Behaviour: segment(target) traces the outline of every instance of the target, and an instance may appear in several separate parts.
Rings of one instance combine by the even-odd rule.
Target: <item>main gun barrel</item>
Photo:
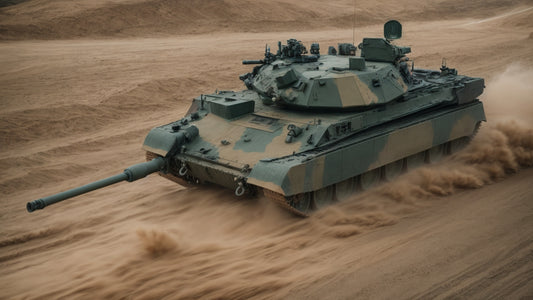
[[[152,173],[162,170],[166,165],[166,160],[160,156],[150,161],[137,164],[125,169],[123,173],[119,174],[79,187],[72,189],[53,195],[35,200],[27,203],[26,207],[29,213],[39,209],[42,209],[47,206],[88,192],[114,184],[123,181],[131,182],[143,178]]]

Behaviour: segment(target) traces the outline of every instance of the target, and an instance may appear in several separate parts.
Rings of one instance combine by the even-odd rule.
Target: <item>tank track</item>
[[[266,197],[281,207],[294,214],[295,215],[303,217],[308,217],[310,213],[311,213],[315,210],[310,208],[309,213],[305,213],[291,206],[291,200],[283,195],[267,189],[263,189],[263,192]],[[467,144],[471,142],[478,132],[482,122],[478,122],[473,132],[470,136],[466,137],[468,142]],[[360,175],[358,175],[351,178],[357,185],[357,180]],[[461,140],[459,139],[447,142],[448,146],[453,141]],[[336,201],[334,198],[329,201],[332,203]],[[404,172],[406,171],[405,166],[402,171]],[[423,153],[429,151],[427,150],[420,152]],[[400,159],[405,162],[406,158]],[[380,182],[384,180],[383,178],[380,178]],[[449,155],[449,148],[446,154]],[[425,163],[429,163],[429,161],[425,160]],[[359,186],[357,189],[358,190],[362,189]],[[335,187],[336,189],[336,184],[334,184]],[[298,197],[299,195],[293,196]]]
[[[309,215],[293,207],[289,204],[289,200],[283,195],[270,190],[264,189],[263,188],[263,192],[265,196],[266,197],[278,205],[287,210],[295,215],[303,217],[308,217]]]

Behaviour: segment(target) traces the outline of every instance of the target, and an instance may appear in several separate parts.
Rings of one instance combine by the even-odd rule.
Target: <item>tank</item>
[[[244,60],[243,64],[254,65],[251,72],[240,76],[247,89],[240,91],[221,91],[196,97],[183,119],[152,129],[146,137],[143,146],[148,162],[128,168],[124,173],[86,186],[27,203],[28,212],[73,196],[123,180],[132,181],[155,172],[168,179],[183,185],[214,184],[234,190],[236,196],[263,194],[296,215],[306,216],[312,211],[346,197],[356,190],[365,190],[382,180],[389,180],[407,170],[436,160],[463,147],[486,119],[482,103],[476,98],[483,93],[484,79],[459,75],[455,69],[447,67],[445,59],[440,70],[417,69],[407,56],[412,49],[395,45],[395,40],[402,37],[402,25],[393,19],[384,25],[384,38],[365,38],[358,46],[348,43],[329,46],[327,55],[320,54],[320,44],[313,43],[308,50],[303,43],[290,38],[284,46],[280,41],[274,54],[267,45],[263,58],[258,60]]]

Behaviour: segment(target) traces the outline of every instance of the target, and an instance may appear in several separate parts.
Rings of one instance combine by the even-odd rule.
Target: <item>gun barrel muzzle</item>
[[[152,173],[162,170],[166,164],[166,160],[160,156],[150,161],[134,165],[128,168],[122,173],[97,181],[53,195],[35,200],[27,203],[26,207],[28,212],[32,212],[39,209],[42,209],[47,206],[85,193],[111,185],[123,181],[134,181],[138,179],[143,178]]]

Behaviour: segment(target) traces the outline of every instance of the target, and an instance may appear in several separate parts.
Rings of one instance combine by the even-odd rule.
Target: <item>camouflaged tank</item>
[[[352,44],[339,44],[337,48],[329,47],[327,55],[321,55],[319,44],[312,44],[308,53],[306,47],[299,41],[290,38],[285,46],[278,43],[277,53],[271,53],[267,46],[263,60],[243,61],[244,64],[256,64],[252,72],[241,76],[248,90],[240,91],[221,91],[195,98],[186,116],[180,120],[152,129],[146,138],[143,147],[147,152],[149,162],[130,167],[122,174],[100,181],[96,185],[51,199],[44,198],[28,203],[28,210],[32,211],[71,196],[123,180],[132,181],[157,171],[166,178],[185,185],[211,183],[233,189],[237,196],[261,193],[296,214],[304,216],[313,210],[345,197],[355,190],[366,189],[381,180],[388,180],[413,167],[433,161],[464,146],[475,133],[481,122],[485,120],[483,105],[477,98],[484,90],[484,79],[457,75],[457,70],[446,67],[445,62],[439,71],[416,69],[405,55],[411,52],[409,47],[395,46],[392,41],[401,37],[401,24],[395,20],[385,23],[385,38],[364,38],[357,48]]]

